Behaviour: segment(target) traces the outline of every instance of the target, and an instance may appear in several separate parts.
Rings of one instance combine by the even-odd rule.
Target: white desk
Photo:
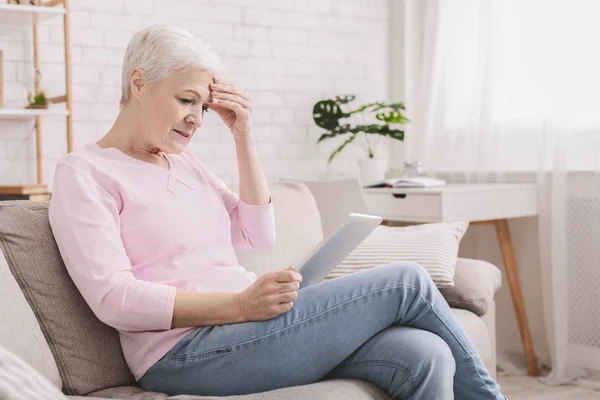
[[[506,274],[512,297],[530,375],[537,375],[537,368],[527,319],[507,220],[511,218],[534,216],[538,215],[537,204],[537,186],[533,184],[451,184],[445,187],[417,189],[411,188],[377,189],[363,189],[370,212],[381,216],[388,221],[427,223],[432,222],[447,222],[467,220],[474,224],[491,224],[495,225],[505,266]]]

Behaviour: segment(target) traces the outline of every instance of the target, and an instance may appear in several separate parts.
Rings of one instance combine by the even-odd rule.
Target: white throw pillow
[[[47,379],[30,365],[13,353],[0,346],[0,399],[5,400],[67,400],[67,397],[55,386]]]
[[[469,225],[469,222],[453,222],[451,223],[435,223],[402,227],[379,226],[336,268],[327,275],[325,279],[330,279],[380,265],[396,262],[416,262],[425,268],[438,288],[454,287],[453,281],[458,254],[459,244]]]

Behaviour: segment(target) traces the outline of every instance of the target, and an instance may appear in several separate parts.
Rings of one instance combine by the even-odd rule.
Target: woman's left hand
[[[213,101],[208,104],[209,108],[216,112],[230,130],[235,139],[248,137],[251,133],[252,124],[251,119],[252,102],[249,96],[241,91],[237,86],[220,78],[214,77],[213,82],[209,85],[212,95]]]

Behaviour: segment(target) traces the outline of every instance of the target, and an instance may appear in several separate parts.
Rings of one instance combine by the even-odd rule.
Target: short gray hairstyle
[[[201,68],[216,74],[223,74],[225,69],[219,57],[213,49],[186,29],[175,26],[163,24],[154,24],[134,34],[128,44],[124,57],[122,70],[121,93],[120,107],[122,108],[130,99],[131,93],[129,77],[132,71],[137,67],[141,69],[148,84],[156,83],[173,73],[192,68]]]

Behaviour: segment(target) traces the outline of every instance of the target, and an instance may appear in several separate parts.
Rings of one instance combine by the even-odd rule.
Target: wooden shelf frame
[[[65,95],[58,96],[48,99],[50,104],[66,103],[66,109],[0,109],[0,119],[12,119],[35,118],[36,142],[37,184],[44,184],[42,138],[42,117],[61,117],[66,116],[67,152],[73,152],[72,87],[71,45],[70,34],[70,11],[69,0],[46,0],[40,6],[26,5],[0,4],[0,20],[5,21],[6,25],[21,26],[26,23],[31,23],[33,27],[34,70],[35,74],[41,69],[39,51],[40,47],[39,36],[39,23],[45,19],[58,17],[62,16],[64,32],[64,55],[66,80]],[[36,93],[40,90],[39,82],[36,78],[34,89]]]

